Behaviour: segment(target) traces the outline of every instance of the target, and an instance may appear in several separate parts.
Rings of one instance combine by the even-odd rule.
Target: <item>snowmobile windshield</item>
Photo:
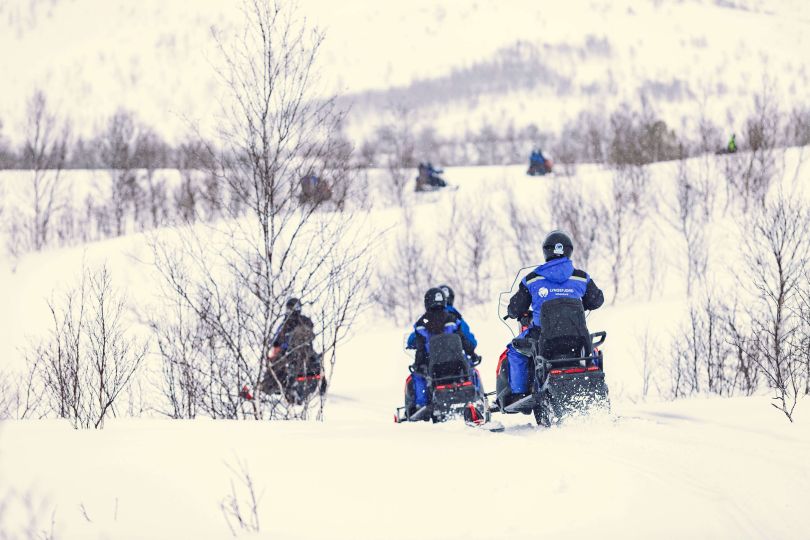
[[[537,274],[550,281],[556,283],[563,283],[569,279],[573,274],[574,268],[571,260],[566,257],[562,257],[560,258],[554,259],[542,265],[535,270]]]

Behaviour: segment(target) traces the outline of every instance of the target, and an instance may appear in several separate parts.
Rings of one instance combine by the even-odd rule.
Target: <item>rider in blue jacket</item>
[[[445,295],[447,304],[446,311],[455,314],[458,318],[462,335],[472,344],[473,348],[477,347],[478,343],[468,324],[463,318],[462,314],[454,307],[454,292],[452,288],[445,284],[437,286]],[[408,337],[407,342],[406,349],[414,349],[415,347],[416,332],[412,332]]]
[[[573,244],[569,236],[562,231],[556,230],[549,234],[543,242],[543,251],[546,262],[529,273],[520,283],[518,291],[511,297],[508,308],[508,317],[518,319],[531,310],[533,314],[530,326],[521,333],[520,337],[540,338],[540,307],[547,301],[558,298],[579,298],[585,310],[593,310],[598,308],[604,303],[604,295],[587,273],[574,267],[570,258],[573,252]],[[510,344],[507,348],[508,373],[511,396],[507,401],[513,402],[525,396],[529,391],[529,359],[516,351]]]
[[[467,358],[476,359],[475,348],[461,332],[458,316],[446,310],[447,300],[442,290],[438,288],[431,288],[425,295],[425,312],[414,324],[414,348],[416,352],[411,374],[406,381],[406,390],[405,403],[411,414],[418,408],[427,405],[429,401],[429,395],[425,376],[429,364],[430,346],[430,337],[441,334],[457,333],[461,338],[462,346]],[[476,374],[476,386],[480,385]]]

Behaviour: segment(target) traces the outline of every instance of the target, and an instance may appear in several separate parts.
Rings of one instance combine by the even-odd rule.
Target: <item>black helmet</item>
[[[424,300],[426,311],[441,309],[444,309],[447,304],[447,299],[443,291],[439,288],[431,288],[426,292]]]
[[[452,288],[446,284],[442,284],[437,287],[442,290],[446,298],[446,302],[448,306],[453,306],[454,302],[454,292]]]
[[[570,258],[573,252],[573,244],[569,236],[561,230],[555,230],[550,233],[543,242],[543,253],[546,261],[562,257]]]
[[[300,312],[302,308],[301,301],[297,298],[293,297],[288,299],[285,305],[287,312]]]

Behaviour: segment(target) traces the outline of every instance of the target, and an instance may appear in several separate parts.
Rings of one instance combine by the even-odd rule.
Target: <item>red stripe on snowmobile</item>
[[[507,350],[503,350],[505,351],[500,355],[498,363],[496,369],[496,377],[500,372],[502,363],[506,360],[507,356]]]
[[[599,368],[596,366],[592,366],[587,368],[573,368],[562,370],[558,369],[550,370],[549,375],[571,374],[577,374],[581,373],[599,371]]]

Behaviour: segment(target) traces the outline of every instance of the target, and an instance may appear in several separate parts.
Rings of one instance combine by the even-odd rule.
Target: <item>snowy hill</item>
[[[0,479],[6,506],[0,505],[0,531],[53,530],[53,538],[224,538],[231,533],[221,506],[235,496],[249,519],[249,493],[239,477],[243,465],[255,487],[259,535],[237,532],[241,537],[280,538],[531,538],[548,534],[576,538],[609,537],[803,538],[809,524],[799,505],[810,496],[810,427],[803,402],[792,425],[761,396],[734,399],[700,398],[663,403],[642,400],[644,359],[640,340],[647,332],[653,343],[652,369],[666,380],[669,340],[678,339],[677,325],[686,315],[681,248],[675,234],[661,222],[647,231],[656,239],[655,276],[641,257],[633,267],[643,286],[623,294],[619,302],[591,313],[589,328],[609,331],[604,351],[615,416],[543,430],[523,415],[504,417],[505,434],[478,432],[459,424],[394,425],[391,421],[411,359],[401,348],[407,328],[386,320],[376,309],[366,310],[340,349],[324,422],[163,421],[147,410],[144,417],[111,419],[102,431],[73,431],[66,422],[32,420],[0,424]],[[488,260],[494,270],[486,284],[488,300],[478,308],[464,301],[465,286],[459,285],[460,304],[481,345],[483,381],[492,390],[497,357],[511,336],[497,314],[497,291],[507,289],[520,262],[509,254],[508,216],[500,203],[512,189],[545,220],[549,183],[579,183],[593,194],[608,195],[611,172],[591,166],[580,168],[578,178],[527,178],[522,167],[450,168],[445,175],[461,186],[458,192],[409,197],[418,233],[435,237],[456,204],[491,213],[500,232]],[[27,336],[46,331],[49,316],[44,299],[74,280],[82,265],[106,261],[137,307],[147,306],[155,293],[155,272],[144,264],[146,237],[135,235],[87,246],[23,256],[14,272],[4,266],[0,275],[0,295],[11,307],[2,311],[2,355],[7,364],[20,366]],[[738,253],[733,216],[718,214],[711,226],[713,276],[727,276]],[[372,182],[372,229],[388,230],[385,249],[374,255],[382,265],[403,227],[399,208],[388,206]],[[664,202],[671,196],[673,163],[651,165],[652,183]],[[588,265],[592,276],[609,291],[607,255],[603,252]],[[157,382],[154,367],[144,375],[141,400]],[[138,411],[138,393],[129,393],[121,410]]]
[[[348,93],[347,102],[354,108],[350,130],[357,138],[367,135],[390,104],[404,104],[414,109],[417,121],[429,121],[444,134],[477,129],[486,122],[501,126],[511,119],[518,127],[533,123],[545,130],[555,130],[583,108],[611,107],[621,100],[635,100],[642,90],[671,125],[678,126],[683,115],[694,116],[703,97],[715,122],[725,123],[729,112],[741,119],[766,74],[777,82],[786,108],[808,100],[808,4],[797,0],[765,1],[685,1],[605,2],[586,0],[546,4],[525,0],[506,3],[494,1],[451,2],[439,7],[427,0],[385,4],[366,0],[344,3],[336,13],[325,0],[301,1],[301,12],[327,32],[320,65],[327,87]],[[215,53],[210,37],[211,25],[228,28],[239,14],[235,4],[219,0],[201,0],[192,4],[151,0],[136,3],[94,0],[11,1],[0,4],[0,50],[16,52],[0,56],[0,72],[14,75],[5,79],[0,110],[6,136],[15,139],[23,103],[35,87],[42,87],[61,112],[74,118],[78,133],[86,133],[120,105],[131,109],[170,138],[181,135],[189,120],[209,118],[217,83],[210,66]]]
[[[254,293],[251,279],[219,282],[227,243],[250,265],[256,259],[238,249],[258,232],[229,237],[223,229],[251,223],[224,214],[97,242],[0,257],[0,539],[171,538],[365,538],[807,538],[810,522],[803,509],[810,497],[810,405],[803,395],[790,422],[773,405],[767,378],[757,371],[753,386],[738,384],[744,357],[701,319],[721,299],[730,310],[749,307],[769,315],[765,292],[746,273],[752,265],[768,272],[768,237],[753,226],[758,208],[778,191],[796,206],[810,201],[807,148],[764,148],[621,168],[582,163],[551,176],[527,177],[525,166],[445,167],[444,176],[457,190],[413,193],[413,170],[359,169],[344,211],[326,204],[303,227],[362,234],[332,234],[338,251],[350,244],[371,247],[347,271],[368,263],[372,270],[357,294],[369,301],[338,344],[322,421],[250,421],[251,404],[237,399],[240,386],[222,378],[240,420],[213,420],[200,410],[195,420],[170,420],[168,374],[149,317],[183,317],[168,311],[164,277],[150,263],[155,238],[171,251],[180,232],[197,232],[193,251],[218,297],[223,284]],[[584,108],[611,106],[644,90],[671,126],[702,108],[718,123],[739,123],[765,75],[772,75],[784,109],[807,101],[810,4],[797,0],[642,0],[556,2],[476,0],[403,2],[302,0],[302,12],[329,32],[323,51],[325,83],[348,91],[351,135],[360,138],[379,125],[392,101],[409,106],[417,124],[429,119],[443,134],[476,129],[482,124],[532,123],[551,130]],[[539,429],[528,415],[498,415],[505,432],[492,433],[455,422],[393,424],[413,355],[403,347],[427,284],[449,283],[456,289],[456,303],[478,339],[483,386],[493,391],[498,357],[517,329],[503,320],[505,290],[541,261],[541,239],[560,225],[578,227],[583,235],[572,258],[605,291],[606,305],[588,314],[588,329],[608,332],[603,348],[612,413]],[[3,137],[14,138],[21,105],[34,86],[41,86],[82,133],[122,104],[169,137],[181,135],[187,119],[209,118],[217,84],[211,72],[210,25],[230,25],[238,14],[231,1],[14,0],[0,3],[0,51],[0,73],[13,73],[0,90]],[[48,307],[102,263],[109,269],[114,291],[125,293],[121,318],[124,337],[151,337],[149,353],[108,414],[103,429],[74,430],[49,402],[21,421],[18,383],[49,350],[36,347],[60,320]],[[254,331],[241,325],[238,302],[218,312],[247,335],[239,360],[258,373],[273,323]],[[108,190],[110,171],[70,170],[60,187],[75,204]],[[2,171],[0,177],[0,214],[31,209],[30,195],[16,187],[31,171]],[[201,371],[234,364],[232,351],[199,332],[177,340],[211,354]],[[304,235],[292,257],[316,261],[326,235]],[[318,289],[306,289],[305,309],[315,317]],[[178,265],[174,275],[194,283],[196,267]],[[810,255],[801,261],[785,254],[786,265],[805,274]],[[794,311],[788,315],[806,338],[810,323]],[[346,229],[329,229],[328,217],[352,218]],[[294,280],[287,290],[269,292],[281,304],[297,289]],[[161,170],[170,186],[185,181],[179,171]],[[796,304],[810,313],[810,289],[797,280],[808,302]],[[396,288],[398,281],[412,278],[416,292]],[[399,172],[408,182],[403,192],[394,187]],[[807,239],[793,228],[787,242]],[[217,309],[207,302],[199,322]],[[708,331],[711,350],[698,348]]]

